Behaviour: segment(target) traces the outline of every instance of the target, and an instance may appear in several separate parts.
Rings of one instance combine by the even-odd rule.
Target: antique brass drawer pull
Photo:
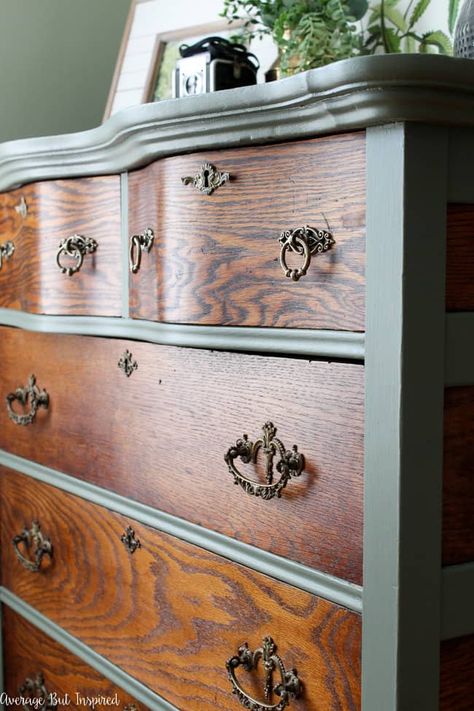
[[[184,185],[192,184],[197,190],[203,194],[210,195],[221,186],[230,181],[230,174],[227,172],[221,172],[213,165],[209,163],[206,163],[201,166],[199,173],[195,176],[182,177],[181,180]]]
[[[248,435],[244,434],[242,438],[237,440],[235,446],[229,448],[224,458],[234,479],[234,483],[240,485],[248,494],[261,497],[266,500],[281,496],[281,492],[292,477],[297,477],[302,473],[304,466],[304,456],[298,452],[295,444],[291,451],[286,450],[282,442],[275,437],[276,429],[270,421],[263,426],[263,436],[253,443],[248,440]],[[261,448],[265,457],[266,484],[261,484],[244,477],[237,469],[234,462],[238,457],[244,463],[256,462],[257,456]],[[280,458],[275,468],[281,475],[279,481],[273,482],[274,474],[273,460],[277,454]]]
[[[311,256],[327,251],[336,243],[331,233],[325,230],[310,227],[306,225],[300,228],[293,230],[283,231],[279,239],[280,243],[280,263],[285,276],[297,281],[306,274],[311,262]],[[303,263],[301,267],[297,268],[289,268],[286,260],[288,251],[303,256]]]
[[[9,418],[16,424],[25,426],[32,423],[39,408],[42,407],[48,410],[49,402],[49,396],[45,390],[40,390],[36,385],[36,379],[35,375],[31,375],[27,386],[23,388],[17,388],[14,393],[9,393],[6,397],[7,409]],[[13,410],[12,403],[16,400],[24,407],[29,403],[30,411],[25,414],[18,414]]]
[[[60,242],[56,258],[56,262],[62,273],[64,273],[70,276],[79,271],[82,267],[85,255],[94,253],[98,247],[98,243],[94,239],[85,237],[77,234],[64,239]],[[77,262],[72,266],[64,266],[62,260],[64,256]]]
[[[44,537],[40,529],[40,525],[37,521],[33,521],[31,529],[25,529],[18,535],[13,538],[12,541],[16,555],[20,563],[28,570],[32,572],[39,572],[42,560],[45,555],[52,559],[53,550],[51,542],[48,538]],[[32,549],[32,558],[26,558],[21,552],[19,546],[22,544],[28,553]]]
[[[130,237],[129,260],[129,265],[131,273],[137,273],[140,267],[141,261],[141,256],[142,252],[148,253],[152,246],[154,239],[154,231],[150,228],[146,228],[142,234],[137,234]]]
[[[3,260],[7,261],[11,258],[14,253],[15,249],[15,245],[12,241],[8,241],[3,244],[0,244],[0,271],[3,265]]]
[[[23,711],[31,711],[32,708],[40,708],[45,711],[52,711],[53,709],[57,709],[57,704],[52,700],[52,696],[47,690],[45,686],[44,676],[42,672],[37,672],[35,679],[27,678],[18,690],[19,696],[24,698],[26,703],[22,704]]]
[[[282,660],[276,653],[276,645],[270,636],[264,638],[262,647],[257,649],[253,653],[249,650],[247,642],[239,648],[237,655],[230,658],[226,663],[227,674],[232,685],[232,691],[237,697],[242,706],[253,711],[281,711],[289,705],[291,699],[300,697],[302,689],[302,684],[298,677],[296,669],[286,670]],[[246,672],[250,672],[256,669],[260,659],[262,659],[265,674],[264,693],[265,702],[260,702],[245,693],[236,678],[235,671],[237,667],[242,666]],[[274,671],[280,674],[280,682],[274,685],[273,678]],[[280,698],[276,703],[271,703],[273,693]]]

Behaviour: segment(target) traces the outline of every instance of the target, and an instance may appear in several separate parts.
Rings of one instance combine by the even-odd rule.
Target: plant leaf
[[[430,4],[431,0],[419,0],[419,1],[414,8],[409,21],[409,28],[412,28],[425,13]]]
[[[450,38],[446,34],[441,31],[433,31],[423,35],[422,42],[423,45],[430,45],[438,47],[438,48],[442,54],[452,54],[453,49],[452,44]]]
[[[402,50],[400,48],[401,42],[401,38],[397,34],[392,28],[387,28],[385,31],[385,40],[387,47],[388,53],[398,53]]]
[[[449,31],[452,35],[454,30],[459,8],[460,0],[449,0],[448,17],[448,23]]]
[[[349,9],[349,14],[356,20],[361,19],[366,13],[368,9],[368,0],[347,0],[347,4]]]
[[[408,27],[407,23],[402,14],[397,8],[387,5],[384,12],[385,17],[393,24],[402,32],[407,31]],[[427,1],[430,2],[430,0]]]

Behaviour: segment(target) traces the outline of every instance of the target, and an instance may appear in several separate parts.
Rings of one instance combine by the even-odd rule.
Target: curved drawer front
[[[357,614],[262,575],[63,492],[7,470],[2,470],[3,504],[2,549],[5,586],[121,668],[181,709],[220,709],[228,711],[241,709],[226,672],[226,661],[236,655],[239,647],[247,642],[251,650],[261,646],[263,638],[270,635],[287,670],[294,668],[305,687],[302,697],[291,701],[289,708],[301,711],[357,711],[360,707],[360,619]],[[18,564],[10,541],[14,531],[35,516],[54,544],[54,564],[39,574],[33,574]],[[261,667],[251,674],[240,667],[235,673],[245,692],[263,699]],[[129,527],[141,545],[132,554],[121,540]]]
[[[363,408],[363,367],[357,365],[184,349],[117,340],[37,334],[0,327],[3,396],[14,393],[17,387],[28,388],[30,375],[35,374],[39,397],[45,389],[49,405],[38,406],[33,421],[25,427],[13,422],[5,404],[0,408],[0,448],[84,479],[183,518],[359,584],[362,571]],[[236,485],[224,457],[246,433],[253,442],[264,437],[262,427],[271,420],[287,452],[295,445],[304,458],[304,467],[299,476],[291,476],[281,495],[268,500],[247,493],[243,485]],[[233,464],[247,479],[266,484],[266,458],[262,446],[255,463],[234,459]],[[137,367],[128,378],[118,364],[128,349]],[[282,478],[279,452],[274,455],[273,474],[275,483]],[[30,404],[10,403],[15,413],[30,412]]]
[[[131,316],[169,322],[256,326],[364,330],[365,168],[365,133],[354,133],[272,146],[215,151],[165,159],[129,175],[129,228],[131,237],[151,227],[154,232],[154,241],[149,253],[143,254],[138,271],[131,276]],[[286,277],[281,265],[282,247],[279,239],[283,232],[296,230],[305,226],[330,232],[336,243],[327,251],[312,254],[306,274],[296,281]],[[191,182],[184,184],[182,179],[201,177],[204,182],[212,180],[202,167],[208,162],[222,174],[229,173],[229,180],[207,195]],[[296,240],[299,255],[288,249],[282,257],[290,269],[300,269],[305,262],[303,244]]]
[[[58,708],[90,708],[92,700],[97,699],[96,709],[116,708],[122,711],[147,711],[147,707],[136,701],[126,693],[59,644],[6,606],[2,610],[4,642],[7,653],[4,660],[5,666],[4,672],[5,692],[11,699],[17,699],[23,686],[22,695],[30,701],[25,703],[25,708],[38,708],[32,702],[35,693],[43,700],[42,692],[47,691],[46,700],[39,708],[49,709],[48,702],[58,701]],[[15,707],[13,702],[6,707]]]
[[[121,270],[120,245],[120,180],[118,176],[107,176],[81,179],[38,182],[0,196],[0,247],[4,255],[0,271],[0,307],[13,308],[35,313],[120,316]],[[61,242],[72,236],[83,238],[83,242],[66,244],[58,258]],[[61,271],[60,265],[67,269],[80,269],[70,276]],[[7,258],[6,249],[11,253]]]

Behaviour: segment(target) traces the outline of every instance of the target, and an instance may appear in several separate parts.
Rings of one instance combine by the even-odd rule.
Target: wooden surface
[[[443,561],[445,565],[474,561],[474,387],[455,387],[446,389],[445,396],[444,476],[444,490]]]
[[[441,644],[441,670],[440,711],[472,711],[474,699],[474,635],[446,641]]]
[[[474,205],[456,204],[448,205],[447,244],[447,286],[446,295],[448,311],[474,310]]]
[[[155,231],[155,241],[149,254],[144,254],[140,271],[131,277],[131,316],[168,322],[256,326],[326,328],[364,331],[365,167],[365,134],[361,132],[277,145],[207,152],[162,160],[129,175],[129,234],[141,233],[148,226]],[[331,230],[337,242],[330,251],[313,257],[308,273],[296,283],[285,277],[279,262],[281,232],[306,225]],[[211,162],[221,171],[230,172],[231,180],[209,196],[201,194],[190,185],[183,185],[180,177],[197,175],[203,162]],[[293,254],[292,268],[300,264]]]
[[[23,428],[9,420],[5,405],[0,407],[0,448],[90,481],[199,524],[360,584],[362,556],[363,416],[363,367],[356,365],[185,349],[109,339],[39,334],[4,328],[0,328],[1,398],[25,383],[34,372],[38,386],[49,391],[50,410],[39,410],[35,422]],[[306,460],[304,473],[289,482],[280,499],[266,501],[251,496],[234,484],[223,456],[245,432],[253,440],[261,436],[263,423],[271,419],[287,450],[296,444]],[[128,379],[116,364],[128,347],[139,367]],[[264,484],[263,467],[237,463],[243,473]]]
[[[64,705],[58,707],[72,709],[85,708],[77,699],[77,695],[82,698],[107,697],[113,701],[113,705],[99,704],[94,707],[99,711],[108,708],[115,708],[122,711],[127,704],[134,704],[137,711],[146,711],[147,707],[136,701],[121,689],[113,684],[85,663],[10,609],[4,604],[3,614],[5,692],[12,697],[17,697],[19,689],[28,677],[34,679],[38,672],[42,672],[48,693],[57,695],[58,700],[64,700]]]
[[[120,184],[118,175],[102,177],[39,182],[0,196],[0,243],[11,240],[15,243],[15,253],[0,269],[0,306],[38,313],[59,314],[119,316],[121,301],[120,294],[121,268],[120,245]],[[55,261],[60,240],[78,234],[95,239],[99,243],[95,254],[86,255],[81,270],[70,277],[60,271]],[[28,212],[24,221],[15,209],[22,196],[26,201]],[[65,260],[66,267],[75,262]]]
[[[252,648],[260,645],[264,635],[272,635],[287,668],[296,667],[304,685],[304,697],[290,705],[297,711],[354,711],[360,709],[359,690],[360,619],[358,615],[130,520],[21,475],[2,468],[2,560],[5,586],[78,638],[183,710],[237,710],[240,706],[231,692],[224,664],[246,640]],[[35,517],[54,545],[54,564],[38,574],[27,572],[15,558],[10,538]],[[128,525],[132,526],[142,546],[131,556],[119,539]],[[253,675],[240,671],[239,678],[249,693],[261,693]]]

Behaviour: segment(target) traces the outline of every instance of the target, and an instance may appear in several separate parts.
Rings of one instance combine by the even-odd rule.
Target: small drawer
[[[4,643],[4,691],[13,700],[23,696],[26,700],[23,708],[54,708],[48,703],[57,701],[57,708],[91,708],[91,703],[86,700],[97,700],[96,709],[114,708],[120,711],[149,711],[147,707],[135,700],[84,662],[23,618],[4,605],[2,610]],[[18,708],[14,701],[5,704],[6,708]],[[40,699],[45,703],[39,705]],[[35,698],[37,705],[32,704]]]
[[[364,331],[365,197],[365,133],[361,132],[276,145],[216,151],[164,159],[129,175],[129,237],[144,235],[149,227],[153,232],[154,240],[148,252],[142,251],[139,268],[130,278],[131,316],[142,319],[203,324],[333,329]],[[229,180],[209,194],[199,190],[199,186],[212,180],[211,165],[221,174],[229,174]],[[301,270],[308,258],[307,272],[296,281],[286,276],[279,259],[291,270]],[[316,230],[329,232],[335,242],[328,251],[323,251],[331,242]],[[283,232],[293,232],[286,247],[280,242]],[[132,241],[132,257],[137,268],[138,245]],[[198,187],[185,179],[197,177]],[[314,231],[300,231],[307,225]]]
[[[16,309],[32,313],[119,316],[121,300],[120,215],[120,180],[117,175],[91,178],[38,182],[0,196],[0,251],[2,255],[0,270],[0,307]]]
[[[2,327],[0,333],[3,397],[12,397],[10,417],[5,400],[0,408],[0,448],[78,477],[206,527],[353,582],[362,583],[363,428],[364,368],[360,365],[187,349],[118,340],[30,333]],[[271,434],[270,422],[281,445],[273,440],[273,484],[268,488],[264,445],[256,453],[256,460],[249,459],[249,442],[264,444]],[[34,421],[21,423],[32,415],[29,403],[23,409],[14,392],[21,385],[20,394],[37,387]],[[128,361],[129,377],[118,364]]]
[[[4,585],[56,623],[180,709],[236,711],[240,708],[225,666],[246,642],[252,651],[261,646],[264,637],[271,636],[287,670],[295,669],[304,689],[300,697],[290,702],[293,711],[360,711],[360,615],[254,571],[39,482],[3,469],[0,480],[2,491],[2,546]],[[33,574],[17,563],[11,540],[17,529],[35,517],[54,545],[53,564],[41,575]],[[263,701],[263,674],[260,661],[256,671],[247,673],[240,664],[234,672],[243,691]],[[274,685],[281,682],[279,672],[273,674]],[[272,704],[279,699],[272,693]]]

